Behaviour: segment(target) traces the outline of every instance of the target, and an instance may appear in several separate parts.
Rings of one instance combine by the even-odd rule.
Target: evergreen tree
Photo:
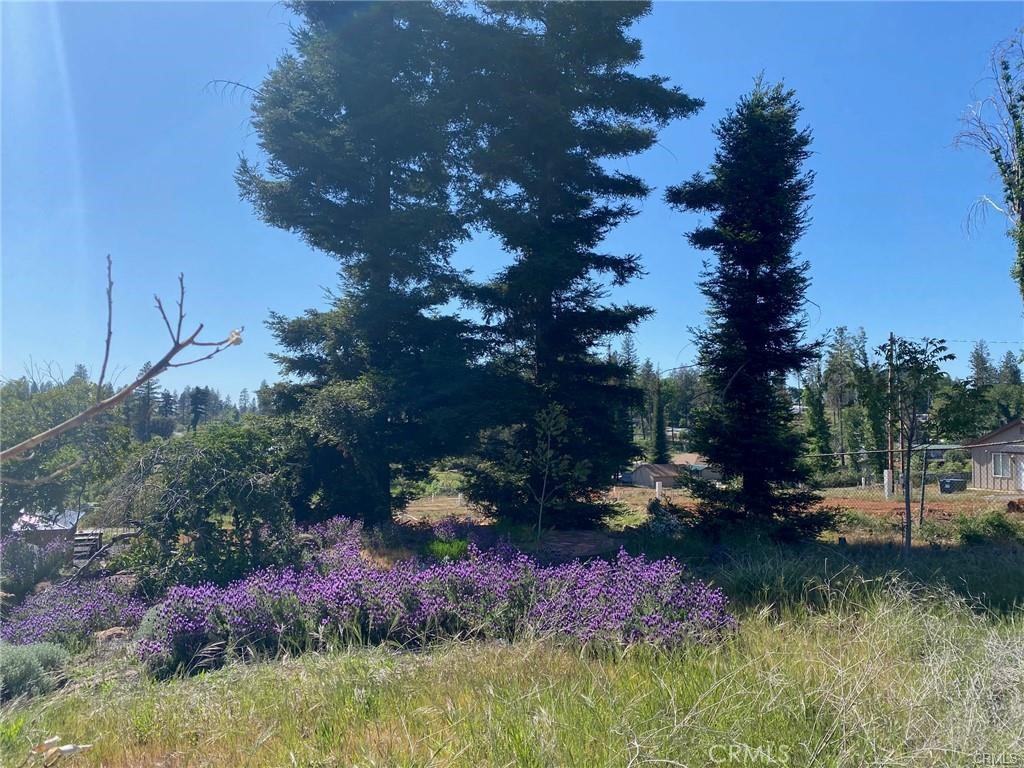
[[[160,394],[157,410],[159,416],[173,418],[176,414],[177,407],[176,402],[176,397],[169,390],[165,389]]]
[[[972,349],[969,359],[972,380],[976,386],[981,387],[990,386],[998,382],[998,372],[992,361],[987,344],[983,340],[979,340]]]
[[[699,174],[667,192],[668,202],[682,210],[708,212],[713,220],[688,234],[693,247],[714,252],[717,263],[707,265],[699,287],[709,303],[707,327],[695,334],[700,362],[714,397],[702,411],[695,430],[695,447],[722,470],[726,479],[740,482],[725,494],[708,484],[697,484],[705,515],[769,522],[786,534],[812,533],[826,522],[810,510],[821,497],[793,487],[807,480],[807,470],[799,458],[803,450],[803,438],[793,429],[790,399],[781,393],[787,374],[802,370],[817,355],[817,346],[804,341],[806,322],[803,311],[808,280],[808,263],[797,261],[793,249],[806,227],[813,174],[802,169],[810,153],[811,132],[796,127],[801,108],[792,91],[758,80],[753,90],[714,129],[720,143],[708,175]]]
[[[673,424],[677,425],[683,429],[683,441],[685,450],[690,450],[690,435],[693,425],[693,418],[701,400],[703,387],[699,370],[695,367],[689,366],[678,369],[675,374],[677,399],[675,407],[671,414],[666,406],[666,416],[671,418]]]
[[[274,357],[296,383],[275,387],[274,408],[301,414],[319,440],[345,456],[365,491],[363,517],[373,525],[391,520],[393,475],[418,477],[433,460],[459,452],[474,431],[474,410],[483,398],[472,392],[470,362],[479,354],[469,336],[470,326],[440,309],[462,291],[462,281],[448,260],[466,230],[452,203],[454,157],[465,99],[454,90],[450,38],[455,22],[440,5],[424,3],[357,2],[349,3],[295,2],[302,21],[293,36],[295,52],[282,57],[261,86],[253,106],[253,124],[268,162],[265,172],[243,159],[236,174],[241,193],[268,224],[298,233],[307,243],[341,262],[342,290],[327,311],[310,310],[294,320],[275,314],[268,324],[285,352]]]
[[[191,419],[191,402],[192,386],[185,386],[179,394],[176,411],[178,424],[187,429],[190,429]]]
[[[633,329],[651,310],[638,306],[605,304],[606,284],[623,285],[641,272],[638,256],[606,253],[598,249],[605,235],[636,212],[632,204],[650,192],[641,178],[613,167],[611,161],[641,153],[655,143],[657,129],[671,120],[692,115],[702,104],[656,76],[642,77],[630,71],[642,58],[640,41],[627,35],[628,27],[650,11],[650,3],[484,2],[483,26],[474,37],[473,121],[480,127],[480,140],[467,157],[477,181],[475,207],[481,225],[496,236],[514,260],[479,295],[497,344],[492,357],[499,368],[514,373],[525,386],[507,391],[504,426],[487,434],[467,489],[473,499],[504,514],[527,516],[544,476],[537,467],[512,466],[493,457],[521,453],[537,443],[538,416],[556,407],[566,420],[562,444],[570,474],[558,481],[559,493],[546,504],[554,520],[564,523],[593,517],[600,510],[592,503],[636,453],[635,445],[615,426],[614,411],[639,399],[635,389],[625,384],[625,370],[596,353],[606,342]],[[589,470],[579,472],[585,458]]]
[[[255,407],[258,412],[262,414],[269,414],[273,413],[273,389],[264,378],[261,382],[255,393]]]
[[[852,338],[853,356],[853,374],[858,405],[861,410],[866,429],[864,431],[866,442],[863,446],[853,446],[857,448],[863,447],[868,450],[867,459],[874,471],[880,473],[887,467],[887,456],[881,452],[887,449],[888,435],[886,424],[887,412],[886,400],[887,396],[887,385],[886,374],[878,363],[869,357],[865,332],[862,327]]]
[[[153,437],[152,426],[152,420],[157,408],[159,388],[159,382],[155,378],[147,381],[131,394],[131,425],[135,439],[141,442],[147,442]],[[151,365],[148,361],[141,368],[139,375],[143,375],[150,369]]]
[[[825,473],[834,469],[834,457],[830,455],[832,451],[832,434],[826,413],[824,376],[819,362],[811,367],[803,388],[802,397],[805,413],[810,452],[817,455],[812,458],[813,465],[819,473]]]
[[[202,421],[207,420],[211,398],[211,390],[207,387],[193,387],[189,393],[189,429],[194,432]]]
[[[832,410],[833,423],[836,427],[834,447],[839,456],[840,466],[846,466],[847,441],[844,420],[844,409],[852,403],[854,391],[852,379],[853,353],[846,327],[839,327],[835,331],[827,352],[824,374],[825,396]]]
[[[639,367],[639,359],[632,333],[626,333],[623,338],[618,359],[621,364],[629,373],[629,377],[635,377]]]
[[[670,460],[667,441],[664,402],[662,396],[662,384],[660,376],[656,380],[653,393],[652,420],[652,433],[649,445],[649,460],[656,464],[667,464]]]
[[[653,408],[655,387],[658,380],[658,375],[651,360],[646,358],[640,368],[637,380],[641,395],[638,418],[642,440],[646,445],[650,442],[653,432],[654,409]]]
[[[996,375],[996,379],[995,383],[1014,386],[1019,386],[1022,382],[1021,370],[1016,356],[1012,352],[1007,351],[1002,360]]]

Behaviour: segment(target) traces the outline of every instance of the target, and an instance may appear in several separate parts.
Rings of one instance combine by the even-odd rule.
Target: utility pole
[[[893,359],[895,339],[894,333],[890,331],[889,342],[886,355],[887,370],[887,472],[884,481],[884,493],[887,500],[893,493],[894,464],[893,447],[893,436],[892,432],[893,424],[892,402],[893,398]]]

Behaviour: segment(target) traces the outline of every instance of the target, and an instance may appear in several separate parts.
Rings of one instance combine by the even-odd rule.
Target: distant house
[[[73,539],[77,523],[81,515],[80,511],[67,509],[62,512],[55,511],[46,515],[39,515],[27,513],[23,509],[11,529],[20,533],[27,541],[39,545],[44,545],[57,540],[65,540],[69,541]]]
[[[632,472],[632,482],[636,485],[654,489],[659,481],[665,489],[672,488],[676,485],[681,467],[674,464],[656,464],[644,463],[634,468]]]
[[[976,489],[1002,491],[1024,491],[1024,419],[1018,419],[990,433],[964,444],[964,448],[970,451],[972,470],[971,487]]]
[[[623,474],[623,481],[642,487],[654,488],[659,481],[665,489],[677,487],[681,473],[687,472],[717,483],[721,478],[721,474],[715,468],[710,466],[707,459],[695,453],[680,453],[672,456],[671,464],[658,464],[644,463],[637,466],[629,473]]]
[[[686,452],[673,455],[671,460],[672,464],[685,469],[691,473],[712,482],[717,482],[722,479],[720,471],[716,468],[710,465],[708,459],[696,453],[690,452]]]
[[[921,446],[926,452],[927,459],[930,461],[936,461],[940,462],[945,461],[947,452],[952,451],[960,450],[964,447],[957,444],[939,443],[934,444],[929,444]]]

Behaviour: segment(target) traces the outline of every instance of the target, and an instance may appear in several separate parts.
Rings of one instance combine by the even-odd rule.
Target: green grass
[[[465,558],[468,553],[468,541],[464,539],[458,539],[454,540],[434,540],[429,542],[425,548],[425,552],[428,556],[438,560],[457,560]]]
[[[742,754],[785,753],[792,766],[897,766],[976,765],[989,754],[1024,755],[1024,627],[1019,614],[1001,619],[980,615],[950,593],[916,592],[892,581],[858,587],[851,582],[819,602],[824,610],[747,610],[738,633],[722,646],[664,653],[646,648],[598,657],[561,650],[540,642],[517,645],[449,645],[423,655],[368,649],[228,668],[196,678],[159,683],[133,678],[111,681],[95,675],[68,692],[7,710],[0,728],[3,764],[14,764],[29,744],[51,735],[96,744],[76,764],[100,766],[186,765],[311,766],[541,766],[710,765],[733,745],[736,760],[719,763],[740,766]]]
[[[695,574],[725,589],[741,622],[738,632],[721,646],[664,652],[641,648],[601,655],[574,652],[537,641],[513,645],[449,644],[419,654],[364,648],[249,665],[236,664],[210,674],[160,683],[147,680],[130,658],[80,657],[67,688],[0,709],[0,765],[18,765],[30,745],[52,735],[96,746],[74,760],[81,766],[537,766],[718,765],[861,766],[937,766],[1024,765],[1024,546],[986,536],[964,545],[955,521],[916,532],[918,544],[909,558],[902,558],[893,531],[850,517],[841,532],[848,538],[785,547],[748,535],[713,544],[696,536],[657,536],[628,524],[609,539],[610,547],[681,557]],[[983,533],[1000,528],[978,522]]]

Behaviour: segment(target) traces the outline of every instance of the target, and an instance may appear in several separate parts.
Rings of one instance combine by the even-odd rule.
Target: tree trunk
[[[926,448],[923,455],[922,484],[920,501],[919,516],[919,526],[923,525],[925,510],[925,496],[928,473],[928,451]]]
[[[912,540],[912,530],[911,532],[912,519],[911,476],[910,467],[911,449],[910,451],[911,438],[907,439],[907,447],[903,454],[903,477],[905,509],[904,513],[903,552],[904,556],[909,556],[911,552]]]
[[[365,523],[371,528],[378,528],[392,521],[391,476],[391,467],[386,458],[378,462],[373,472],[373,479],[371,491],[372,498],[368,500]]]

